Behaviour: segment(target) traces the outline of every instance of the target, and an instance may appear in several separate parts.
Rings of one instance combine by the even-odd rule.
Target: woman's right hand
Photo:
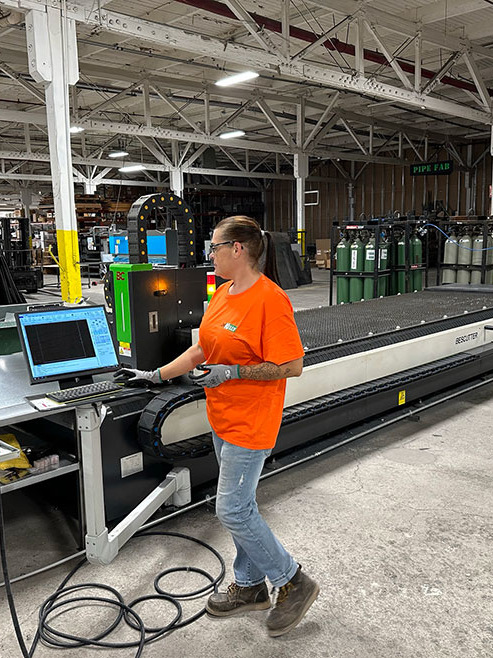
[[[119,383],[123,383],[128,386],[144,386],[147,384],[161,384],[162,382],[159,372],[159,368],[153,371],[149,371],[127,368],[122,368],[114,374],[114,380]]]

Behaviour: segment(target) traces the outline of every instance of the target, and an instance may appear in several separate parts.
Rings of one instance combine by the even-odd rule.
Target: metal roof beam
[[[488,90],[476,63],[470,53],[467,50],[464,54],[464,58],[466,62],[469,71],[477,88],[479,95],[485,107],[489,111],[491,111],[492,103]]]
[[[241,5],[237,0],[224,0],[224,2],[232,11],[237,17],[245,28],[260,45],[268,52],[283,56],[280,52],[267,33],[262,29],[259,26],[252,17]]]
[[[179,78],[174,78],[167,76],[151,75],[148,80],[176,89],[180,88],[195,92],[201,92],[204,88],[201,84]],[[107,78],[113,76],[119,77],[123,67],[114,68],[110,66],[103,66],[84,64],[80,69],[86,76]],[[300,101],[299,97],[267,93],[263,90],[261,97],[268,101],[273,101],[297,105]],[[255,92],[245,90],[229,88],[226,92],[221,92],[223,99],[227,93],[229,98],[254,101]],[[305,107],[323,111],[326,107],[326,103],[308,98]],[[401,126],[381,120],[377,124],[396,131]],[[125,74],[131,79],[138,81],[142,79],[142,73],[134,73],[125,70]],[[4,50],[2,54],[11,63],[14,59],[14,51]],[[417,135],[426,133],[433,137],[433,132],[413,128],[413,133]],[[364,121],[373,122],[373,118],[362,117]],[[204,89],[209,89],[213,90],[213,86],[208,86]],[[410,135],[411,130],[405,125]],[[345,109],[342,113],[347,116]]]
[[[428,2],[418,7],[403,12],[400,16],[404,19],[419,21],[424,24],[428,24],[468,14],[485,8],[485,4],[484,0],[435,0],[435,2]]]
[[[303,151],[307,148],[310,143],[319,129],[323,122],[334,107],[338,100],[340,96],[340,92],[336,92],[331,98],[327,106],[320,117],[303,144]]]
[[[422,94],[425,95],[431,93],[436,87],[440,83],[441,79],[445,76],[452,67],[463,54],[463,50],[458,50],[450,55],[450,56],[433,78],[423,87]]]
[[[178,107],[172,100],[168,98],[166,94],[161,91],[154,85],[152,85],[152,88],[159,97],[168,105],[172,108],[174,112],[178,114],[192,129],[198,133],[205,134],[199,126],[185,115],[181,108]]]
[[[110,105],[112,105],[125,97],[133,92],[137,88],[141,86],[143,80],[140,80],[127,88],[112,96],[104,101],[81,116],[80,118],[88,118],[94,115],[94,114],[103,110]]]
[[[264,100],[258,100],[257,104],[280,137],[290,149],[296,149],[296,146],[291,136],[272,111],[269,107]]]
[[[330,39],[330,35],[337,33],[337,31],[343,27],[345,23],[352,20],[353,17],[347,16],[339,22],[321,35],[317,40],[300,50],[291,58],[291,62],[293,63],[300,59],[302,59],[307,56],[310,52]]]
[[[336,113],[329,119],[319,131],[313,140],[311,145],[311,149],[316,148],[320,143],[327,135],[335,124],[336,124],[339,119],[339,115]]]
[[[248,61],[250,66],[273,70],[303,80],[388,100],[392,98],[398,102],[472,120],[484,124],[492,124],[490,115],[454,102],[429,97],[425,98],[413,90],[402,89],[360,76],[356,78],[329,67],[300,62],[288,63],[282,58],[254,48],[198,34],[104,9],[100,13],[97,7],[94,11],[81,10],[80,6],[73,3],[67,7],[67,17],[115,33],[122,34],[169,47],[219,59],[243,64]],[[414,23],[410,34],[400,24],[401,18],[366,8],[367,16],[380,25],[386,20],[386,28],[393,21],[394,31],[415,37],[417,29]],[[326,9],[344,6],[342,14],[354,13],[360,5],[352,0],[322,0],[310,0],[311,3]],[[50,0],[0,0],[1,4],[19,9],[40,9],[48,4]],[[422,29],[422,38],[454,51],[458,49],[456,40],[436,32],[431,40],[427,27]],[[471,45],[471,51],[493,59],[493,51]]]
[[[236,166],[238,170],[244,172],[244,174],[248,174],[248,173],[245,167],[231,154],[223,147],[219,147],[220,149],[232,163]]]
[[[380,27],[410,37],[415,37],[417,32],[421,28],[420,21],[408,20],[397,14],[388,12],[369,6],[364,6],[365,16]],[[308,0],[309,4],[329,10],[331,9],[343,15],[352,15],[361,10],[361,3],[357,0]],[[422,26],[422,35],[423,41],[445,49],[453,51],[457,50],[457,37],[444,35],[443,31],[426,26]],[[474,45],[472,50],[477,54],[489,59],[493,59],[493,52],[485,47]],[[491,35],[491,26],[489,26],[490,33]]]
[[[364,22],[368,31],[372,36],[374,40],[381,50],[395,73],[407,89],[412,89],[413,87],[408,77],[399,65],[396,63],[395,58],[386,47],[376,30],[375,25],[371,24],[366,20]]]
[[[37,89],[34,85],[27,81],[25,81],[20,73],[18,73],[12,69],[4,62],[0,62],[0,71],[2,71],[9,77],[17,82],[21,86],[28,91],[39,100],[41,100],[44,104],[45,98],[44,93]]]
[[[340,117],[340,120],[344,126],[346,130],[357,145],[366,156],[368,154],[366,149],[362,143],[360,141],[357,136],[348,123],[344,118]]]

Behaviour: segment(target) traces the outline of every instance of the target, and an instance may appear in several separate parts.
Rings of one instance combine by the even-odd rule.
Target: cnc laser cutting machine
[[[288,380],[282,424],[273,456],[313,444],[319,438],[393,410],[403,409],[415,402],[469,380],[485,377],[493,368],[493,286],[449,285],[410,294],[294,313],[305,350],[303,375]],[[136,200],[128,215],[129,263],[112,263],[106,296],[113,309],[113,329],[121,363],[133,368],[152,369],[168,361],[192,344],[192,330],[199,325],[207,295],[207,268],[195,266],[196,249],[193,217],[185,201],[173,194],[153,194]],[[202,388],[193,385],[186,376],[168,384],[138,391],[107,402],[100,430],[106,518],[111,521],[128,513],[176,466],[189,468],[192,488],[211,482],[218,476]],[[147,263],[146,230],[148,216],[159,208],[166,208],[174,213],[178,235],[178,266],[172,267]]]

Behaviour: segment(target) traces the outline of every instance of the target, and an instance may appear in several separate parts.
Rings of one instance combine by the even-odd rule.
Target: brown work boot
[[[226,592],[214,592],[209,598],[206,607],[206,611],[213,616],[231,616],[245,611],[258,610],[265,610],[271,608],[271,603],[268,590],[265,581],[257,585],[249,587],[241,587],[235,583],[231,583]]]
[[[272,637],[280,636],[294,628],[302,619],[319,594],[319,588],[318,584],[301,571],[300,566],[294,577],[287,583],[279,588],[278,594],[275,606],[271,611],[267,620],[267,624],[268,634]]]

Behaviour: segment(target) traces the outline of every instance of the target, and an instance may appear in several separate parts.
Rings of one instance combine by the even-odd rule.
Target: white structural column
[[[33,196],[31,188],[21,188],[21,193],[20,193],[23,210],[23,216],[27,218],[31,217],[30,211],[30,207],[32,203]]]
[[[490,216],[493,216],[493,127],[492,125],[491,132],[490,153],[492,160],[492,177],[490,191]]]
[[[74,194],[72,162],[70,144],[70,120],[68,86],[76,83],[79,77],[78,68],[75,21],[67,18],[60,8],[46,7],[44,11],[32,10],[26,16],[26,31],[30,73],[36,81],[45,83],[45,92],[53,193],[57,233],[58,256],[60,264],[61,293],[64,300],[70,302],[76,302],[82,295],[81,287],[78,240]]]
[[[182,197],[183,195],[184,184],[183,169],[179,167],[177,167],[170,170],[170,188],[177,196]]]
[[[84,193],[87,195],[91,195],[96,193],[97,185],[94,181],[93,179],[85,179],[84,184]]]
[[[307,155],[303,154],[294,154],[294,172],[296,183],[296,226],[298,231],[305,230],[305,188],[306,178],[308,175],[309,159]]]

